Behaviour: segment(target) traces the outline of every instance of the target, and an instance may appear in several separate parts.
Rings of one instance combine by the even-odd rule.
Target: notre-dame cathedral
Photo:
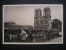
[[[51,8],[47,7],[43,9],[43,16],[42,13],[41,9],[35,9],[35,13],[34,20],[34,28],[37,29],[50,30],[51,28],[51,18],[50,9]]]

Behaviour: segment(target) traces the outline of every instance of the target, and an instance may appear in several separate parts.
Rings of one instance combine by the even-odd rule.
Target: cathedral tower
[[[51,28],[51,18],[50,9],[51,8],[48,7],[44,8],[43,13],[43,29],[47,29],[50,30]]]
[[[35,9],[35,13],[34,20],[34,28],[37,29],[41,29],[42,28],[41,24],[42,26],[41,20],[42,22],[42,13],[41,9]]]

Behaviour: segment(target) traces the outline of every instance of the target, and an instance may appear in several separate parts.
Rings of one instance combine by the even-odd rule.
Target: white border
[[[3,11],[2,15],[3,17],[3,21],[1,22],[3,22],[2,26],[3,24],[3,28],[2,32],[3,30],[2,35],[2,43],[5,44],[63,44],[63,35],[64,33],[62,33],[62,38],[62,42],[54,42],[48,43],[38,42],[40,43],[36,42],[35,43],[31,42],[33,43],[28,43],[16,42],[4,42],[4,7],[7,6],[62,6],[63,8],[63,4],[20,4],[16,5],[3,5],[3,10],[1,11]],[[62,32],[63,32],[63,20],[62,22]]]

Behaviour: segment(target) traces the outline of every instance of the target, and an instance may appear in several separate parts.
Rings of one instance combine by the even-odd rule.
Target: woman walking
[[[21,35],[21,39],[23,43],[24,42],[26,41],[26,33],[23,29],[20,35]]]

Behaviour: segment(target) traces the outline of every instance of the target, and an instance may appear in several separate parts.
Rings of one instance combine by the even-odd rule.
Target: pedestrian
[[[41,32],[39,32],[37,33],[36,34],[36,40],[38,43],[39,39],[39,34]]]
[[[28,36],[29,42],[32,42],[33,40],[33,36],[31,30],[29,30],[29,32]]]
[[[23,29],[20,35],[21,35],[21,39],[23,43],[24,42],[26,41],[26,33]]]
[[[26,42],[28,42],[28,33],[26,33]]]
[[[49,42],[50,38],[50,30],[48,30],[48,39],[47,39]]]

